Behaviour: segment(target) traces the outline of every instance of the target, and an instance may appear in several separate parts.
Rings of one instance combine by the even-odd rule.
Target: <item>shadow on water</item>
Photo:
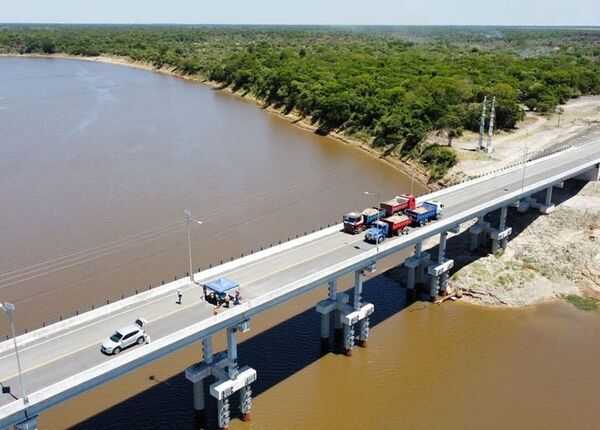
[[[249,365],[258,371],[258,380],[252,384],[253,395],[257,396],[321,358],[325,352],[322,349],[320,338],[320,319],[314,308],[310,308],[238,345],[239,365]],[[113,429],[116,425],[120,428],[143,428],[216,429],[216,403],[212,397],[207,394],[206,417],[205,427],[199,427],[196,422],[193,408],[192,389],[183,372],[164,381],[159,380],[153,376],[149,376],[157,385],[126,400],[76,425],[73,429]],[[366,280],[364,284],[364,300],[374,304],[376,311],[371,317],[371,326],[375,326],[405,308],[405,289],[399,287],[397,283],[383,274]],[[233,395],[231,403],[232,418],[239,418],[238,395]],[[341,353],[341,349],[331,336],[329,353]]]
[[[239,344],[238,349],[240,365],[249,365],[257,370],[259,379],[251,386],[255,397],[320,359],[324,353],[320,340],[320,319],[313,307]],[[152,375],[148,378],[158,384],[154,387],[144,391],[72,427],[79,430],[88,429],[140,428],[216,429],[216,401],[206,393],[206,421],[204,427],[197,424],[193,408],[192,389],[183,372],[162,382]],[[377,325],[406,308],[407,304],[406,291],[390,275],[397,280],[403,269],[393,269],[388,272],[368,279],[365,283],[364,300],[374,304],[376,311],[371,317],[371,326]],[[468,231],[463,232],[448,239],[447,255],[456,259],[456,270],[488,254],[483,248],[473,253],[466,251],[470,239]],[[521,215],[511,208],[506,225],[513,227],[512,239],[517,236],[540,215],[535,209]],[[585,182],[569,181],[562,190],[556,192],[553,198],[554,204],[559,204],[576,194],[584,186]],[[232,419],[240,418],[238,396],[234,395],[231,400]],[[328,353],[341,353],[341,349],[332,336]],[[494,227],[497,223],[498,213],[492,213],[487,217]],[[438,250],[437,246],[428,251],[435,259]],[[538,201],[544,200],[540,193]],[[204,385],[206,391],[210,382]]]

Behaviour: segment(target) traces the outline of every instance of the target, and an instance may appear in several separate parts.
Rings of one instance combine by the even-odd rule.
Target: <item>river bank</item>
[[[225,87],[220,83],[202,78],[201,76],[184,74],[171,67],[156,67],[150,63],[136,61],[126,57],[122,57],[101,55],[96,57],[77,56],[59,53],[55,54],[32,54],[0,53],[0,57],[52,58],[58,59],[77,60],[102,63],[116,65],[164,74],[199,83],[206,85],[216,90],[226,92],[248,101],[258,106],[263,110],[284,119],[293,125],[303,130],[313,133],[318,133],[318,127],[307,118],[300,115],[294,111],[287,113],[280,109],[265,103],[250,94],[237,91],[230,87]],[[331,139],[360,149],[368,153],[372,156],[387,163],[413,179],[428,190],[433,191],[442,188],[442,182],[430,182],[427,171],[421,166],[409,160],[403,160],[385,155],[384,151],[374,148],[366,141],[351,137],[344,133],[332,131],[325,136]]]

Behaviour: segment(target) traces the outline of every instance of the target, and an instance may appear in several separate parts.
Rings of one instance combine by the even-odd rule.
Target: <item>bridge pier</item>
[[[454,259],[445,259],[446,244],[448,231],[440,233],[440,240],[438,254],[437,264],[433,264],[428,267],[428,273],[430,277],[430,297],[433,299],[439,294],[445,295],[448,283],[448,273],[454,264]]]
[[[545,202],[542,206],[541,204],[539,208],[540,213],[544,214],[548,214],[552,212],[555,208],[555,206],[552,202],[552,196],[553,186],[550,187],[546,189]]]
[[[485,214],[478,217],[477,223],[470,228],[469,232],[471,236],[470,245],[470,251],[474,251],[476,250],[485,243],[486,236],[490,229],[490,225],[489,222],[485,222]]]
[[[336,291],[337,280],[329,281],[329,297],[317,303],[316,310],[321,316],[321,340],[323,346],[328,346],[328,341],[330,333],[330,314],[334,312],[334,326],[337,332],[340,328],[343,347],[346,355],[351,357],[353,348],[355,344],[357,336],[354,326],[359,322],[358,339],[361,346],[366,347],[369,333],[369,316],[374,312],[374,305],[362,302],[363,279],[362,281],[363,270],[355,270],[355,279],[352,305],[349,305],[349,295]],[[366,270],[375,271],[375,266],[371,265]]]
[[[430,254],[422,251],[422,242],[420,242],[415,245],[415,250],[414,255],[406,259],[404,264],[407,268],[407,288],[411,294],[414,294],[414,290],[416,282],[421,283],[424,281],[424,270],[430,261]]]
[[[347,305],[347,309],[342,318],[343,328],[343,347],[347,356],[351,356],[353,347],[355,346],[356,334],[354,328],[355,324],[359,323],[359,335],[358,335],[361,346],[366,347],[369,333],[369,317],[374,311],[374,305],[370,303],[361,303],[359,309],[353,309]]]
[[[240,392],[240,411],[242,415],[242,420],[246,421],[250,420],[250,413],[252,402],[250,384],[256,380],[257,374],[255,370],[247,366],[239,369],[237,359],[237,344],[236,335],[237,331],[245,332],[249,330],[249,320],[245,321],[235,326],[227,328],[227,351],[212,355],[212,340],[210,336],[203,340],[203,361],[187,368],[185,374],[187,379],[193,383],[194,407],[197,419],[203,422],[205,415],[204,380],[210,375],[217,379],[209,388],[210,393],[217,401],[217,415],[219,428],[224,429],[228,428],[230,421],[230,406],[229,399],[231,395],[238,391]]]
[[[37,430],[38,428],[38,416],[33,416],[24,421],[17,424],[15,424],[14,429],[17,430]]]
[[[508,206],[507,208],[506,206],[501,208],[500,213],[500,217],[498,229],[492,229],[491,231],[492,247],[491,252],[496,253],[500,248],[505,248],[507,244],[508,237],[512,234],[512,228],[510,227],[506,228],[506,223]]]
[[[333,314],[335,333],[341,333],[342,329],[341,315],[342,309],[346,306],[349,301],[348,295],[337,291],[337,279],[328,282],[328,298],[317,303],[316,310],[321,316],[321,341],[324,348],[329,346],[330,328],[330,315]]]

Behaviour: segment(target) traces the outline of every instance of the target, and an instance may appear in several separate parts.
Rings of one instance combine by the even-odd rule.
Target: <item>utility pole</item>
[[[479,138],[477,150],[479,151],[483,149],[483,138],[485,127],[485,120],[486,108],[487,96],[484,96],[484,98],[481,117],[480,121],[480,125]]]
[[[9,302],[0,303],[0,309],[4,310],[7,314],[10,322],[17,364],[19,381],[20,383],[22,396],[25,407],[27,407],[29,403],[29,399],[25,390],[25,386],[23,380],[21,363],[16,338],[16,332],[14,326],[14,318],[13,314],[15,310],[15,305]]]
[[[192,256],[191,239],[190,222],[194,222],[198,224],[202,224],[202,222],[192,218],[192,213],[190,209],[185,209],[184,214],[186,218],[187,236],[188,242],[189,264],[189,277],[191,282],[194,283],[193,270]]]
[[[495,96],[492,101],[490,120],[488,130],[488,138],[487,143],[486,152],[489,153],[493,152],[492,141],[494,127],[495,113]]]

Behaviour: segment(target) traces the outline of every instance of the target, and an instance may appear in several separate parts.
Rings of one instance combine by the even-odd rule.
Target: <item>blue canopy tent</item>
[[[224,278],[219,278],[208,282],[204,284],[205,287],[222,296],[228,291],[232,289],[235,289],[239,287],[238,283],[228,278],[222,277]]]

